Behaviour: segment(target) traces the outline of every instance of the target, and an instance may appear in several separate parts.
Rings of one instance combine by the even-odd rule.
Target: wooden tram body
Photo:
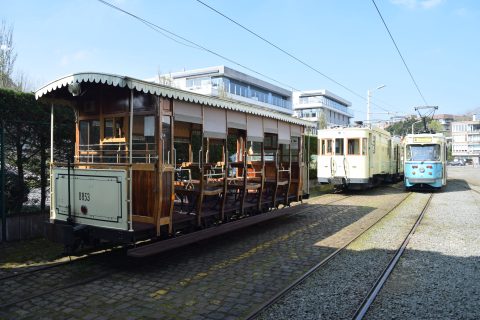
[[[305,180],[307,170],[303,157],[305,128],[309,123],[275,111],[262,109],[258,106],[211,97],[135,79],[102,73],[78,73],[55,81],[36,91],[36,98],[52,103],[52,133],[54,118],[54,106],[72,106],[76,116],[76,138],[74,164],[51,163],[51,209],[50,220],[47,224],[47,236],[72,248],[81,239],[87,241],[104,239],[116,242],[131,243],[145,239],[174,238],[180,234],[193,233],[212,227],[219,229],[230,224],[242,226],[239,220],[254,220],[257,215],[302,199],[308,192]]]
[[[401,140],[397,137],[392,137],[389,132],[379,128],[359,127],[340,127],[318,131],[319,154],[317,164],[317,178],[320,183],[330,184],[338,188],[359,189],[371,187],[383,181],[398,181],[403,175]]]

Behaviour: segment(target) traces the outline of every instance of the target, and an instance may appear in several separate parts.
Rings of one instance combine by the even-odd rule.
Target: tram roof
[[[142,80],[119,75],[95,72],[83,72],[69,75],[53,81],[38,89],[35,93],[35,98],[38,99],[54,91],[75,83],[95,83],[137,90],[137,91],[180,100],[221,108],[257,115],[309,127],[315,127],[317,124],[280,113],[273,110],[261,108],[255,105],[222,98],[208,96]]]

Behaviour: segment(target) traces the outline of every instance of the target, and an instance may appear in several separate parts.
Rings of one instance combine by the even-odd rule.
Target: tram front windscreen
[[[426,145],[406,145],[406,157],[407,161],[440,161],[441,151],[440,145],[436,144],[430,144]]]

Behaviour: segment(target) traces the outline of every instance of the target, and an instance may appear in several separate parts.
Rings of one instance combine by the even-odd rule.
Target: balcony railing
[[[353,113],[349,110],[349,108],[336,102],[332,100],[330,100],[324,97],[315,96],[313,97],[301,97],[299,101],[300,104],[319,104],[323,106],[324,107],[335,109],[347,114],[353,117]]]
[[[77,162],[82,163],[127,163],[129,159],[128,143],[122,142],[120,143],[97,144],[83,145],[79,145],[78,154],[75,158]],[[153,163],[157,160],[158,156],[154,143],[133,143],[132,148],[132,163]]]

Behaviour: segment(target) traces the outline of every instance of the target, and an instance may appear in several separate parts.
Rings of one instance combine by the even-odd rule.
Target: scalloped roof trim
[[[106,84],[112,86],[127,87],[142,92],[185,101],[190,102],[203,104],[209,106],[222,108],[258,115],[308,127],[315,127],[314,123],[296,118],[273,111],[268,111],[260,108],[252,104],[243,103],[199,94],[150,82],[119,75],[91,72],[84,72],[70,75],[55,80],[40,88],[35,93],[35,98],[39,99],[43,96],[51,92],[62,88],[74,83],[85,83],[85,82]]]

